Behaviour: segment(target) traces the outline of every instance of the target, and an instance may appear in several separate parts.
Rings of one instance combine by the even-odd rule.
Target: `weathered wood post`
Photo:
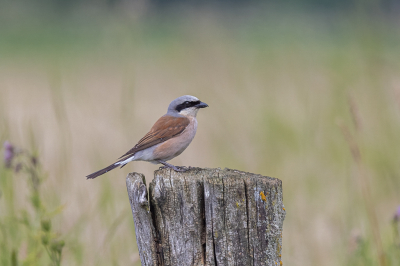
[[[209,169],[193,168],[186,172],[181,173],[165,169],[155,170],[155,179],[150,183],[149,190],[150,197],[148,201],[146,185],[142,174],[130,173],[127,177],[126,182],[134,220],[137,240],[142,266],[158,266],[215,265],[260,266],[267,265],[276,266],[281,266],[282,232],[282,227],[286,212],[282,200],[282,182],[277,179],[230,169]]]

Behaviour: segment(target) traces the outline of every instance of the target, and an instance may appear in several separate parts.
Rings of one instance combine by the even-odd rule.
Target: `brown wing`
[[[130,150],[119,158],[126,157],[120,160],[121,161],[141,150],[143,150],[150,147],[163,142],[169,139],[182,133],[187,126],[190,122],[189,118],[183,117],[175,117],[167,115],[164,115],[156,122],[148,133]]]

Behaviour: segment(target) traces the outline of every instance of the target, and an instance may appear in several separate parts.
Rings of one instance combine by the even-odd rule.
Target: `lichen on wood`
[[[136,230],[136,234],[142,265],[169,265],[174,266],[197,265],[241,265],[245,266],[274,265],[281,265],[282,237],[282,228],[285,212],[282,200],[282,182],[277,179],[230,169],[211,169],[193,168],[186,172],[177,172],[164,168],[155,172],[155,178],[149,185],[150,204],[147,201],[147,197],[140,197],[145,189],[144,182],[139,184],[140,174],[130,174],[127,179],[127,183]],[[139,205],[146,214],[136,211]],[[128,185],[136,182],[138,185]],[[140,196],[131,197],[131,194]],[[135,176],[137,181],[132,181]],[[150,213],[147,211],[150,205]],[[140,227],[148,227],[146,230]]]

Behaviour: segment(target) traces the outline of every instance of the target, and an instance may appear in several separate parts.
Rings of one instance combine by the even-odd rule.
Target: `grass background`
[[[86,180],[85,175],[108,165],[134,145],[166,110],[170,100],[185,94],[194,95],[211,106],[198,114],[199,130],[191,146],[171,164],[205,167],[227,167],[275,177],[283,180],[284,202],[287,214],[284,224],[282,261],[284,265],[400,265],[400,255],[392,220],[400,199],[400,22],[398,17],[379,12],[311,10],[257,6],[251,8],[227,10],[216,7],[177,7],[164,12],[151,10],[146,5],[122,6],[111,11],[87,6],[68,13],[42,13],[34,9],[8,5],[0,14],[0,141],[8,140],[37,154],[42,165],[44,181],[40,193],[49,211],[61,208],[61,212],[51,217],[54,232],[65,241],[61,265],[140,265],[130,208],[125,185],[125,176],[132,171],[143,172],[150,182],[156,166],[142,162],[133,163],[121,170],[116,170],[94,180]],[[1,166],[0,222],[5,225],[11,217],[19,217],[21,211],[34,212],[27,204],[28,184],[22,173],[13,173]],[[26,241],[29,230],[8,227],[7,244],[0,257],[5,265],[11,265],[12,249],[20,265],[36,265],[28,261],[30,246]],[[50,263],[44,252],[39,254],[42,266]],[[381,250],[386,256],[384,261],[378,259]]]

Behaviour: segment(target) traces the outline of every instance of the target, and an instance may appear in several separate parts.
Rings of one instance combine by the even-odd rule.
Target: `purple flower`
[[[394,216],[394,221],[400,221],[400,206],[399,206]]]
[[[12,160],[15,154],[14,151],[14,147],[10,142],[6,141],[5,141],[3,145],[4,149],[4,162],[6,167],[9,168],[11,167]]]

